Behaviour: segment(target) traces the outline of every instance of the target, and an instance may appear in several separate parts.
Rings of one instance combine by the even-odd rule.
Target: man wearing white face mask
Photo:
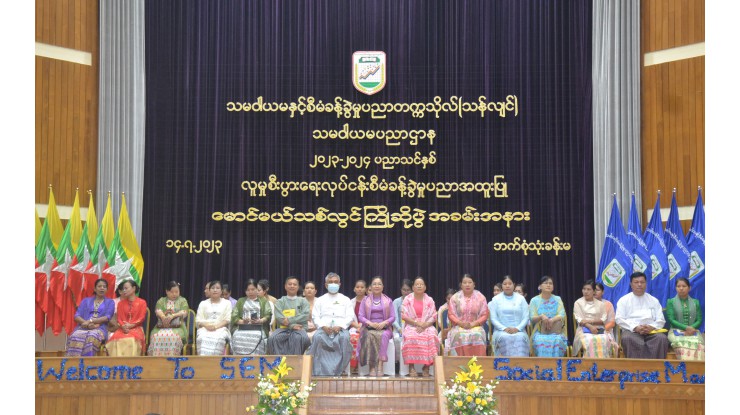
[[[354,311],[351,305],[351,300],[339,292],[340,278],[338,274],[331,272],[325,278],[325,285],[328,292],[315,300],[312,316],[314,324],[317,328],[308,353],[314,357],[313,370],[313,376],[340,376],[343,371],[347,369],[350,361],[352,350],[349,337],[348,328],[354,317]]]

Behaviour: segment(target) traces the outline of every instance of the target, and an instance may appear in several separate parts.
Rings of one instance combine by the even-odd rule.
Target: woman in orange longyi
[[[147,307],[146,301],[137,297],[139,290],[138,284],[133,280],[125,280],[119,284],[117,290],[120,296],[116,311],[118,327],[116,331],[111,336],[106,346],[109,355],[121,357],[140,356],[145,349],[145,336],[142,326],[146,317]]]

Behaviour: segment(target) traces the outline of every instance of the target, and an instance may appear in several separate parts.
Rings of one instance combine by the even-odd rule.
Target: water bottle
[[[333,319],[330,324],[330,328],[333,328],[335,325],[335,323]],[[334,339],[335,335],[336,334],[332,331],[331,335],[330,333],[330,338],[333,339]]]

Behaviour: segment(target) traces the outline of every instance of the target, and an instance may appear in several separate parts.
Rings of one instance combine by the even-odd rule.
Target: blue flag
[[[624,295],[630,291],[629,277],[632,272],[632,266],[633,260],[629,242],[622,223],[616,200],[616,196],[614,196],[613,205],[597,274],[597,282],[602,282],[605,288],[603,296],[606,299],[615,304]]]
[[[643,238],[647,245],[651,266],[651,277],[647,284],[648,292],[658,300],[661,304],[665,304],[667,299],[669,281],[668,250],[665,242],[665,238],[660,207],[660,193],[658,193],[656,203],[648,225],[645,231]]]
[[[676,199],[676,195],[674,190],[671,207],[665,231],[665,240],[668,251],[668,261],[670,272],[669,276],[670,280],[667,298],[671,298],[676,295],[675,282],[676,277],[689,277],[689,261],[690,253],[687,247],[683,230],[680,224]]]
[[[689,270],[689,274],[688,278],[691,285],[690,296],[698,300],[701,306],[702,312],[702,324],[699,330],[704,333],[704,323],[706,319],[704,302],[705,298],[705,219],[701,190],[700,188],[694,212],[691,228],[687,237],[687,246],[690,253]]]
[[[632,244],[633,262],[632,272],[642,272],[646,274],[648,283],[651,280],[652,269],[649,266],[651,261],[648,251],[648,246],[643,238],[642,228],[640,223],[638,210],[636,206],[636,201],[634,193],[631,199],[631,207],[629,219],[629,224],[627,233],[628,241]],[[648,285],[648,293],[649,291],[649,283]]]

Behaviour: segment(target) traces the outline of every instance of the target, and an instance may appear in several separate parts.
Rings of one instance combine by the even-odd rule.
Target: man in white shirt
[[[339,274],[331,272],[325,277],[325,285],[328,292],[315,300],[312,316],[314,324],[317,328],[308,353],[314,357],[313,368],[313,376],[339,376],[345,371],[349,364],[352,351],[348,329],[354,317],[354,312],[349,298],[338,292],[341,283]]]
[[[645,292],[646,286],[646,275],[641,272],[635,272],[630,277],[630,284],[632,291],[618,300],[616,307],[616,322],[621,328],[621,345],[627,358],[642,358],[665,359],[668,347],[668,340],[664,332],[658,332],[665,324],[662,307],[656,298]]]

